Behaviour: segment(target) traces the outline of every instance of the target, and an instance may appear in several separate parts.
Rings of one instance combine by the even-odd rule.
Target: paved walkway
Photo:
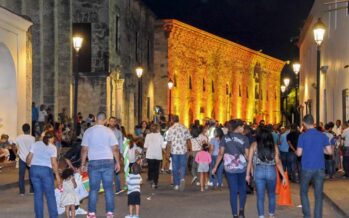
[[[203,218],[210,217],[221,218],[230,217],[231,212],[229,203],[228,192],[226,185],[223,191],[208,191],[203,193],[199,192],[198,187],[187,184],[187,188],[185,192],[179,192],[173,191],[169,185],[169,175],[160,175],[160,185],[158,190],[151,189],[149,184],[142,185],[142,196],[141,217],[147,217],[152,218],[163,217],[170,218],[185,217],[194,218],[198,217]],[[0,211],[2,211],[1,217],[11,217],[15,218],[34,217],[33,210],[33,196],[19,197],[16,182],[17,178],[16,169],[7,169],[11,171],[3,171],[0,175]],[[299,185],[292,184],[291,192],[292,191],[293,207],[284,207],[278,206],[276,214],[279,217],[302,217],[299,195]],[[127,194],[116,195],[117,217],[124,217],[127,213]],[[247,200],[246,209],[246,217],[257,217],[256,204],[256,200],[254,195],[249,195]],[[327,181],[324,189],[339,197],[337,188],[340,186],[345,186],[348,180],[342,180],[338,181]],[[324,217],[343,217],[333,205],[326,201],[324,203]],[[102,193],[99,198],[98,209],[98,214],[103,216],[104,208],[104,196]],[[11,188],[1,189],[4,182],[10,182],[10,180],[16,185]],[[338,199],[348,208],[344,203],[349,201],[349,196],[345,199]],[[82,206],[85,210],[87,207],[87,200],[83,200]],[[313,209],[313,193],[309,192],[312,207]],[[344,193],[340,196],[345,197],[349,187],[340,193]],[[143,174],[144,180],[147,176]],[[19,203],[22,207],[17,207]],[[188,176],[187,181],[191,180]],[[7,176],[4,176],[6,172]]]

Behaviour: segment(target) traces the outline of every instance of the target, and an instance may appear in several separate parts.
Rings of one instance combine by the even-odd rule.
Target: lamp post
[[[282,108],[281,108],[283,113],[282,114],[282,123],[283,125],[284,121],[283,119],[285,111],[284,106],[283,100],[284,96],[284,92],[286,91],[286,86],[285,85],[281,85],[280,89],[281,87],[282,99]],[[286,103],[287,105],[287,100]]]
[[[75,137],[77,133],[77,119],[78,95],[78,82],[79,76],[78,78],[79,68],[79,52],[82,46],[83,38],[79,36],[74,36],[73,39],[73,46],[75,50],[75,60],[76,60],[75,64],[74,83],[74,97],[73,114],[73,118]]]
[[[296,99],[295,100],[297,115],[297,119],[296,121],[299,126],[299,117],[300,119],[299,115],[298,111],[299,111],[298,107],[299,107],[298,99],[298,95],[299,81],[299,75],[298,77],[300,70],[301,66],[298,62],[294,62],[292,68],[293,66],[293,70],[296,76],[296,83],[295,92],[296,90],[295,97]]]
[[[142,81],[143,69],[140,65],[139,67],[137,67],[135,71],[136,71],[136,74],[138,78],[138,124],[140,124],[142,120]]]
[[[321,50],[320,52],[322,41],[323,43],[324,35],[326,30],[326,26],[325,25],[321,20],[321,18],[319,18],[317,22],[315,24],[313,30],[314,35],[314,39],[317,45],[317,62],[316,81],[316,125],[319,126],[320,122],[320,76],[320,60]]]
[[[168,82],[169,96],[169,110],[168,119],[170,122],[171,114],[171,109],[172,103],[171,105],[172,97],[172,89],[174,84],[172,80],[170,78]]]

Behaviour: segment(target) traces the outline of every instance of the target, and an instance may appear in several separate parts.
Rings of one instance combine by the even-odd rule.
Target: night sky
[[[298,59],[298,49],[295,45],[297,42],[300,31],[306,19],[314,1],[315,0],[143,0],[148,6],[160,19],[165,18],[174,18],[222,37],[256,50],[263,50],[264,53],[283,60],[294,60]]]

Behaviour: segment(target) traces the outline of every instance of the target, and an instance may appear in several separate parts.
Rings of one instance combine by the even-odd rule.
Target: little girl
[[[198,163],[198,171],[200,174],[200,178],[201,192],[203,192],[205,187],[204,185],[207,184],[208,180],[208,178],[209,166],[212,160],[210,153],[208,152],[209,150],[209,145],[206,143],[205,142],[202,146],[202,150],[199,152],[197,154],[195,158],[195,162]]]
[[[69,218],[70,216],[70,210],[71,212],[71,218],[75,218],[75,206],[79,206],[79,198],[78,194],[73,190],[77,187],[74,177],[74,170],[69,168],[68,168],[63,171],[62,175],[63,183],[63,192],[61,196],[60,203],[62,207],[65,207],[66,215],[67,218]]]

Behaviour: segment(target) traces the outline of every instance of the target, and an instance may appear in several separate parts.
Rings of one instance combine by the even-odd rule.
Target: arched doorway
[[[16,71],[15,67],[14,62],[9,49],[4,43],[0,43],[0,97],[1,101],[0,116],[0,133],[8,134],[11,136],[15,136],[17,133],[17,96],[16,75]]]

